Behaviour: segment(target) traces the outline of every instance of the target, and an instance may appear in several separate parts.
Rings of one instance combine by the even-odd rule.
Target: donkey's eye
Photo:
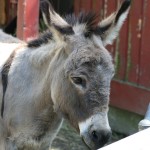
[[[83,86],[81,87],[86,88],[87,81],[85,77],[81,76],[75,77],[77,76],[72,76],[71,79],[73,83],[79,86]]]
[[[82,78],[78,77],[72,77],[73,82],[76,84],[82,85],[83,83],[83,82]]]

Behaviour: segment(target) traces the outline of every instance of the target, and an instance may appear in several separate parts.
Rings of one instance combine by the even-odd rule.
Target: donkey
[[[114,68],[111,56],[104,46],[111,44],[116,37],[128,14],[130,7],[130,0],[125,0],[117,11],[107,18],[97,24],[96,23],[96,15],[89,13],[82,13],[77,17],[74,15],[67,15],[64,19],[56,13],[48,1],[42,1],[41,6],[43,14],[43,17],[48,28],[46,32],[42,34],[39,38],[26,43],[15,39],[9,36],[9,41],[7,42],[7,35],[0,33],[0,48],[0,100],[1,108],[0,131],[0,150],[48,150],[51,146],[52,142],[59,130],[63,120],[65,117],[80,134],[87,146],[93,150],[97,149],[105,145],[111,135],[111,130],[109,125],[107,116],[108,110],[110,90],[110,83],[114,73]],[[4,36],[6,37],[4,41]]]

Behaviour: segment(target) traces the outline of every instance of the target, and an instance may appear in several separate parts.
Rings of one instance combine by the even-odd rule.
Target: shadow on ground
[[[52,146],[51,150],[89,150],[82,141],[78,133],[71,127],[67,121],[64,121],[63,125],[59,133],[55,139],[52,145]],[[113,135],[111,140],[110,143],[112,143],[121,139],[125,137],[125,135],[120,134],[113,132]]]

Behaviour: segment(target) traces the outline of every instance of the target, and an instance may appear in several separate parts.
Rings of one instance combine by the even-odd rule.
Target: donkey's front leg
[[[15,143],[9,139],[6,139],[5,142],[5,149],[3,150],[18,150],[18,149]]]
[[[0,150],[17,150],[17,149],[13,143],[13,142],[10,141],[7,137],[8,133],[7,135],[7,130],[5,126],[2,118],[0,118]]]

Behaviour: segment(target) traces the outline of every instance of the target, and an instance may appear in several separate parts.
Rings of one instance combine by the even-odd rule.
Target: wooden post
[[[29,40],[37,37],[38,36],[38,32],[39,16],[39,0],[18,0],[18,6],[17,19],[18,17],[17,24],[17,37],[22,40],[28,41]]]
[[[0,3],[0,25],[4,25],[6,21],[5,7],[5,0],[1,0]]]

